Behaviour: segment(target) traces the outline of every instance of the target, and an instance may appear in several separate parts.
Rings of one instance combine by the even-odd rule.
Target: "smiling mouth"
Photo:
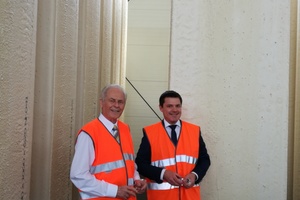
[[[115,113],[119,113],[121,111],[119,110],[110,110]]]

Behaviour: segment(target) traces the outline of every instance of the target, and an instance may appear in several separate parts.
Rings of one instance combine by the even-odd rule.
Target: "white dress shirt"
[[[177,125],[175,129],[176,135],[178,140],[178,138],[180,133],[181,125],[180,121],[178,121],[173,125]],[[164,122],[165,128],[170,138],[171,138],[171,131],[172,129],[168,126],[172,125],[170,124],[164,119]]]
[[[89,135],[88,136],[85,132],[81,132],[78,137],[75,147],[75,152],[72,163],[70,173],[70,178],[74,185],[81,190],[90,193],[91,195],[104,197],[116,197],[118,188],[118,186],[104,181],[96,179],[94,175],[91,174],[89,170],[93,163],[95,158],[95,154],[94,149],[93,142]],[[108,130],[112,130],[114,124],[108,120],[100,113],[99,119],[104,125]],[[140,179],[139,173],[135,170],[134,176],[134,180]],[[134,167],[137,169],[137,166]]]

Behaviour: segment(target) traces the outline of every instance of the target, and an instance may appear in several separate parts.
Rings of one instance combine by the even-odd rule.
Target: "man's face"
[[[100,103],[102,110],[102,114],[109,120],[114,124],[121,115],[124,109],[126,101],[125,97],[123,93],[120,89],[116,88],[111,88],[109,89],[108,90],[105,99],[101,99],[100,102]]]
[[[163,114],[164,118],[168,123],[173,124],[174,124],[180,119],[181,115],[181,108],[182,106],[180,102],[180,99],[178,98],[167,97],[166,99],[165,97],[164,103],[161,107],[160,105],[160,110]]]

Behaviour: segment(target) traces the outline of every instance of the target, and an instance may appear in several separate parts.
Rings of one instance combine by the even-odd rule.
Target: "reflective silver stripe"
[[[94,174],[102,172],[109,172],[115,169],[124,167],[125,165],[124,161],[122,160],[117,160],[119,161],[111,162],[107,163],[98,165],[96,166],[92,166],[89,173]]]
[[[179,155],[177,156],[176,157],[176,162],[183,162],[191,164],[196,164],[197,160],[198,159],[190,156],[183,155]]]
[[[175,158],[170,158],[168,159],[158,160],[151,163],[151,165],[158,167],[164,167],[168,166],[175,165]]]
[[[124,159],[127,160],[134,160],[134,155],[133,154],[129,154],[125,153],[127,154],[123,154]]]
[[[176,158],[169,158],[161,160],[158,160],[151,163],[151,165],[158,167],[165,167],[175,165],[176,161],[177,163],[179,162],[183,162],[191,164],[196,164],[197,160],[197,158],[185,155],[177,155]]]
[[[151,182],[152,183],[148,183],[148,189],[151,190],[167,190],[179,188],[179,186],[174,186],[168,183],[169,182],[164,182],[160,184]],[[201,185],[198,184],[196,184],[192,187],[197,187]]]
[[[125,167],[124,159],[125,161],[128,160],[134,160],[134,155],[132,154],[123,154],[124,160],[120,160],[112,162],[110,162],[106,163],[95,166],[91,166],[90,171],[91,174],[94,174],[102,172],[109,172],[115,169],[116,169],[120,168]]]

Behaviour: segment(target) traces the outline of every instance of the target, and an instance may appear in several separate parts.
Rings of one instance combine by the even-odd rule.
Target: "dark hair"
[[[165,98],[169,97],[174,98],[179,98],[180,100],[181,105],[182,103],[182,98],[179,93],[176,92],[172,90],[167,90],[169,91],[164,91],[166,92],[162,93],[159,99],[159,105],[162,107],[165,101]]]

